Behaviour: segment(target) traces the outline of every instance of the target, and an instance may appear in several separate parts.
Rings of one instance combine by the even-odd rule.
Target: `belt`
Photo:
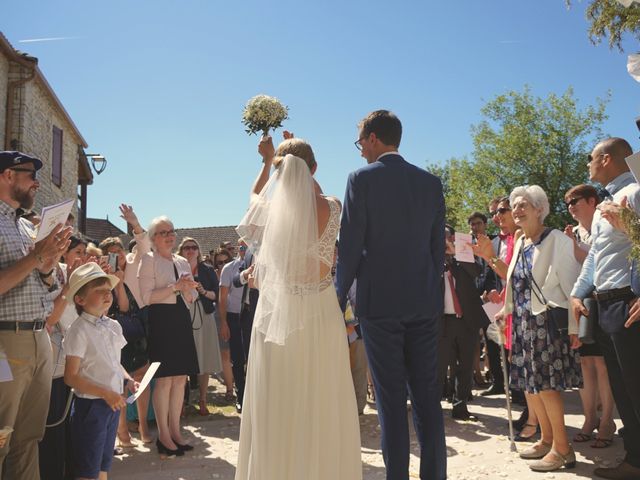
[[[19,331],[38,331],[42,330],[45,326],[45,321],[41,320],[35,320],[37,321],[24,322],[26,321],[4,322],[6,321],[0,322],[0,330],[13,330],[17,333]]]
[[[594,292],[593,295],[596,301],[601,302],[605,301],[618,300],[635,297],[635,295],[629,286],[626,287],[598,292]]]

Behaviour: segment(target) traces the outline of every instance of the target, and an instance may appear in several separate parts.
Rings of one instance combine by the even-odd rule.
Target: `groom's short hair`
[[[367,136],[373,132],[379,140],[386,145],[391,146],[399,147],[402,134],[402,124],[395,114],[387,110],[377,110],[369,114],[362,120],[358,126],[362,134]]]

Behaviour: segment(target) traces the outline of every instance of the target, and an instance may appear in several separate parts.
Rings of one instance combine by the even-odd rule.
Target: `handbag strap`
[[[527,281],[531,290],[534,294],[540,303],[542,303],[548,309],[550,308],[546,299],[543,294],[542,290],[533,277],[532,270],[530,269],[524,253],[524,239],[523,244],[520,250],[521,260],[522,258],[523,270]],[[547,226],[543,232],[540,237],[539,241],[532,245],[537,245],[541,243],[549,234],[553,230]]]

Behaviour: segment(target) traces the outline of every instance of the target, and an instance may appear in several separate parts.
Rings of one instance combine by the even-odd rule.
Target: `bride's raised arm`
[[[253,185],[251,192],[251,201],[253,201],[260,193],[269,179],[272,165],[275,154],[275,150],[271,136],[263,136],[260,141],[258,147],[258,152],[262,157],[262,167]]]

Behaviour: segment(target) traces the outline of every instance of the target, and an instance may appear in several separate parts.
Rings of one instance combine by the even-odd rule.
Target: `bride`
[[[313,178],[317,166],[310,144],[285,133],[285,139],[275,151],[270,137],[262,138],[258,149],[263,157],[263,165],[252,190],[251,204],[237,231],[255,253],[253,280],[260,293],[253,326],[240,431],[240,442],[235,480],[362,480],[359,423],[353,385],[351,377],[344,322],[331,277],[334,247],[339,226],[341,205],[337,199],[323,196],[320,188]],[[272,164],[276,172],[269,178]]]

